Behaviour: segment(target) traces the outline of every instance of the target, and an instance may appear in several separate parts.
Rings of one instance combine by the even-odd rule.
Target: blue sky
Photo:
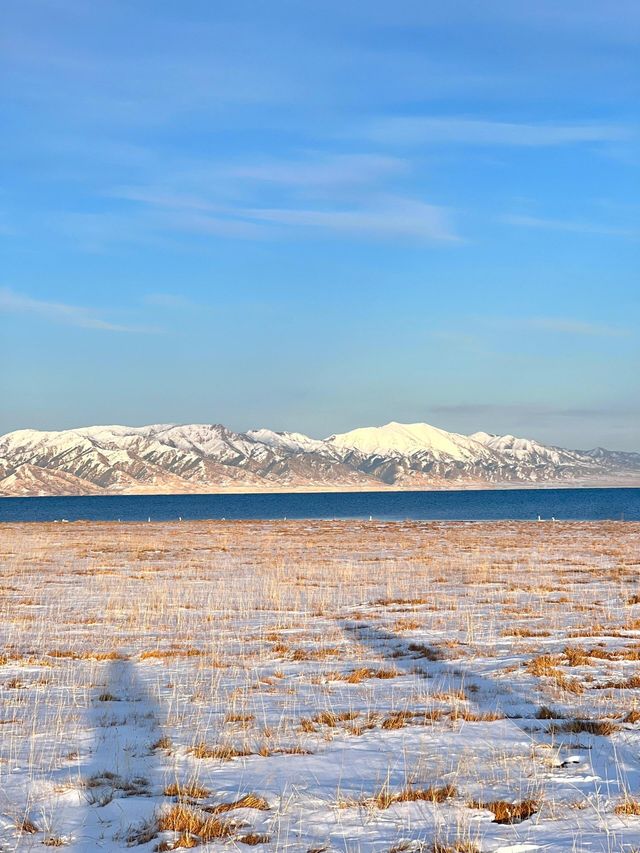
[[[513,432],[572,447],[605,446],[640,450],[640,321],[639,81],[640,6],[634,2],[463,0],[457,2],[258,0],[164,2],[160,0],[11,0],[3,6],[0,234],[3,261],[0,282],[0,431],[29,427],[56,429],[94,423],[221,422],[237,430],[265,426],[321,436],[362,425],[421,420],[462,432]]]

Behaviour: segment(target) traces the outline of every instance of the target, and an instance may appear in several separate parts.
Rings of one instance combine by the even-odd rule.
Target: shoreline
[[[277,529],[283,533],[299,534],[302,524],[310,534],[335,532],[354,533],[374,530],[381,533],[430,532],[434,529],[448,529],[459,532],[464,528],[473,529],[480,532],[491,532],[500,533],[506,530],[528,532],[535,525],[551,525],[554,531],[592,530],[610,528],[627,532],[635,526],[640,536],[640,520],[602,519],[525,520],[521,519],[449,520],[445,519],[412,520],[376,519],[370,521],[363,519],[176,519],[148,521],[135,519],[122,520],[78,519],[73,521],[63,520],[0,520],[0,532],[22,527],[31,528],[37,526],[48,532],[69,527],[83,534],[93,526],[102,529],[112,526],[116,532],[131,529],[146,528],[151,532],[161,532],[168,527],[175,531],[194,528],[203,533],[224,533],[226,529],[243,532],[254,527],[256,532]]]
[[[0,499],[62,498],[67,499],[155,497],[202,497],[237,496],[244,495],[254,497],[274,495],[363,495],[392,494],[455,494],[484,492],[553,491],[582,490],[631,490],[640,489],[640,479],[630,484],[613,481],[578,483],[564,483],[558,482],[539,484],[532,483],[526,484],[470,484],[462,488],[436,487],[419,489],[401,488],[390,486],[373,489],[353,488],[297,488],[290,489],[282,488],[264,489],[257,491],[238,489],[225,489],[210,491],[187,491],[167,492],[145,491],[106,491],[98,493],[30,494],[20,495],[0,494]]]

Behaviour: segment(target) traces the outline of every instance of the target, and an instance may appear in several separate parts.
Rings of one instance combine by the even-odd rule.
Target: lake
[[[530,520],[555,518],[559,520],[640,520],[640,488],[584,488],[580,489],[528,489],[441,491],[331,493],[93,496],[59,497],[0,498],[0,522],[82,520],[117,521],[147,521],[221,519],[326,519],[447,520],[475,521],[488,520]]]

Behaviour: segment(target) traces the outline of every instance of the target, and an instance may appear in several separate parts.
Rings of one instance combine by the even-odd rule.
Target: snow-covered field
[[[195,522],[163,524],[80,523],[0,525],[0,850],[27,851],[55,845],[72,851],[173,849],[295,851],[503,851],[631,851],[640,849],[640,524],[625,523],[525,523]]]

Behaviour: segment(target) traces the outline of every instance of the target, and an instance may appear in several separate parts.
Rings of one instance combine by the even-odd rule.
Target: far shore
[[[422,488],[383,484],[375,488],[359,486],[350,487],[342,486],[333,488],[325,485],[297,487],[266,487],[259,489],[226,487],[222,488],[209,487],[198,489],[167,492],[152,489],[126,490],[122,491],[108,490],[88,492],[50,494],[46,493],[30,494],[0,494],[0,499],[7,498],[82,497],[161,496],[167,497],[185,495],[253,495],[257,496],[272,494],[356,494],[438,492],[545,490],[569,489],[630,489],[640,488],[640,478],[631,478],[627,481],[621,479],[581,481],[553,481],[541,483],[488,483],[484,482],[437,484]]]

